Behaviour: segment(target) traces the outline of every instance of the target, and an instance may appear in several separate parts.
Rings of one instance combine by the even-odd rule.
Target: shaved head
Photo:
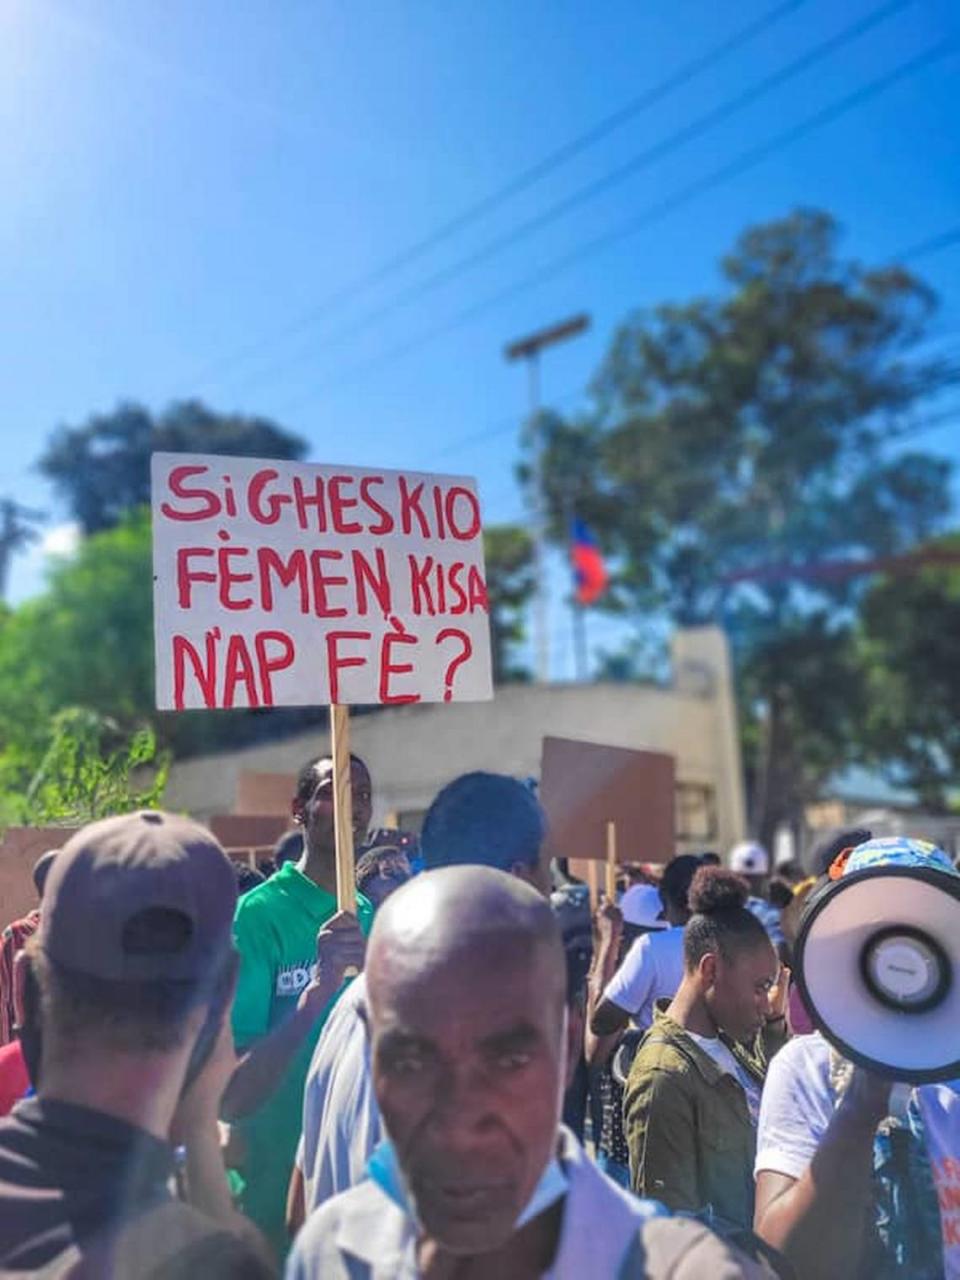
[[[513,876],[489,868],[468,866],[447,868],[419,876],[393,895],[378,913],[370,941],[366,969],[371,1004],[375,1005],[379,988],[403,982],[430,982],[433,971],[466,953],[485,963],[496,947],[507,940],[522,949],[544,948],[553,959],[560,986],[554,991],[543,991],[544,999],[558,1001],[558,1011],[564,1002],[565,961],[561,935],[549,903],[527,884]]]
[[[380,910],[371,936],[366,964],[376,1096],[426,1233],[451,1252],[468,1255],[498,1248],[509,1239],[556,1146],[566,1063],[565,960],[560,933],[548,903],[528,885],[514,877],[485,867],[456,867],[425,873],[396,892]]]

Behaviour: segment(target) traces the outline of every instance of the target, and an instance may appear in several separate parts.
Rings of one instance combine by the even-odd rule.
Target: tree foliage
[[[142,405],[125,401],[110,413],[93,415],[81,426],[58,428],[37,465],[66,501],[73,517],[87,534],[115,527],[132,511],[150,502],[150,455],[154,452],[192,452],[283,459],[303,458],[307,442],[266,419],[235,414],[218,414],[194,399],[174,404],[156,418]]]
[[[567,520],[573,483],[577,513],[591,523],[617,564],[610,604],[637,613],[661,607],[680,625],[721,619],[732,633],[744,697],[745,733],[753,773],[754,827],[767,840],[779,821],[795,818],[829,766],[840,768],[860,747],[853,730],[860,686],[849,681],[852,613],[865,584],[855,577],[832,580],[795,577],[793,570],[828,560],[901,552],[940,529],[950,513],[947,461],[918,452],[892,453],[889,443],[913,423],[923,400],[956,378],[951,364],[918,354],[937,304],[928,287],[900,266],[869,268],[838,255],[838,227],[826,213],[803,210],[744,232],[723,264],[718,294],[635,313],[619,330],[593,384],[594,411],[547,434],[546,487],[556,537]],[[831,734],[823,743],[821,683],[835,691]],[[737,585],[733,574],[776,565],[781,571]]]
[[[957,780],[960,775],[960,665],[957,648],[960,637],[960,567],[930,567],[906,576],[891,576],[878,580],[865,595],[861,612],[861,645],[869,694],[866,723],[868,743],[873,759],[891,768],[894,779],[916,790],[926,807],[934,811],[945,809],[956,796]],[[938,541],[937,545],[960,553],[960,533]]]
[[[148,726],[142,726],[127,737],[114,721],[83,708],[65,708],[51,717],[49,743],[26,793],[18,821],[32,825],[68,824],[78,825],[135,809],[158,807],[162,801],[170,764],[169,754],[159,752],[155,732]]]
[[[516,660],[516,650],[525,638],[524,611],[535,591],[535,576],[532,539],[528,531],[521,525],[508,524],[488,527],[484,534],[485,567],[490,607],[491,642],[494,679],[496,683],[528,679],[530,674]]]

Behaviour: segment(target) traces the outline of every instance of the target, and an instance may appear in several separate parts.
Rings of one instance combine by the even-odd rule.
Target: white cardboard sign
[[[152,492],[157,708],[178,709],[487,700],[493,696],[488,608],[479,504],[474,481],[462,477],[179,453],[152,455]]]

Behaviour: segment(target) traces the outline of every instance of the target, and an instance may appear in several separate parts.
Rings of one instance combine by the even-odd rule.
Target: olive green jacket
[[[632,1187],[641,1196],[658,1200],[674,1211],[700,1212],[707,1209],[731,1223],[750,1228],[753,1222],[756,1135],[742,1087],[716,1064],[678,1024],[664,1014],[670,1001],[660,1001],[653,1025],[642,1041],[631,1066],[624,1099],[624,1126],[629,1149]],[[725,1042],[745,1069],[762,1085],[769,1059],[786,1038],[782,1023],[769,1027],[758,1037],[752,1052],[725,1037]]]

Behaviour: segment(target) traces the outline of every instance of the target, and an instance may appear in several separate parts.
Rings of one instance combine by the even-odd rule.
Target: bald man
[[[490,868],[458,867],[426,873],[391,896],[376,920],[369,944],[366,973],[375,1094],[387,1136],[371,1157],[368,1180],[329,1201],[309,1218],[290,1255],[286,1280],[371,1280],[375,1277],[470,1280],[500,1275],[515,1280],[576,1280],[623,1276],[728,1277],[754,1274],[698,1223],[662,1218],[659,1206],[633,1198],[599,1172],[559,1120],[568,1062],[576,1048],[568,1027],[564,957],[560,935],[548,902],[521,880]]]
[[[364,1177],[367,1161],[382,1136],[381,1120],[370,1081],[370,1052],[365,1013],[366,981],[362,974],[338,1003],[317,1044],[304,1091],[302,1136],[290,1190],[287,1218],[290,1235],[295,1235],[307,1214],[338,1193],[349,1189]],[[509,776],[477,771],[456,777],[437,794],[425,817],[420,838],[421,855],[426,869],[467,865],[483,865],[507,872],[546,894],[550,881],[541,849],[547,822],[539,802],[526,785]]]

